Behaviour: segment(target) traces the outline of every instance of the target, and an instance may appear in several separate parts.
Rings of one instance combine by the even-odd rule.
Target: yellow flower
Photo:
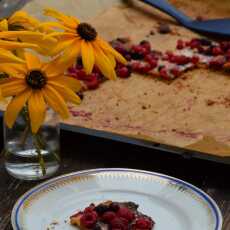
[[[56,44],[57,40],[53,37],[51,37],[46,34],[40,32],[34,31],[36,32],[30,31],[4,31],[0,32],[0,48],[4,48],[9,50],[13,50],[21,48],[31,48],[37,51],[42,54],[46,55],[50,55],[50,48],[52,51],[52,49]]]
[[[45,9],[45,15],[50,16],[56,18],[59,22],[49,22],[43,23],[40,25],[53,28],[58,28],[64,30],[64,32],[55,32],[50,34],[49,36],[53,36],[58,38],[59,40],[56,47],[55,47],[52,52],[54,56],[63,51],[64,51],[62,56],[60,58],[61,63],[67,63],[71,65],[75,62],[76,58],[80,55],[82,56],[83,65],[86,72],[88,75],[92,72],[94,65],[97,65],[100,70],[106,78],[114,79],[116,78],[116,74],[114,69],[116,64],[116,60],[120,62],[125,64],[126,60],[105,41],[98,35],[96,30],[88,23],[81,23],[77,18],[70,16],[65,15],[60,12],[56,11],[52,9]]]
[[[14,14],[7,19],[2,19],[4,20],[0,21],[0,31],[7,31],[24,30],[35,31],[39,29],[40,21],[34,17],[33,17],[26,12],[24,11],[16,11]],[[53,31],[49,29],[44,27],[42,32],[51,32]]]
[[[8,80],[4,80],[0,87],[1,93],[3,97],[13,97],[6,110],[5,115],[5,121],[8,127],[12,128],[17,117],[20,112],[25,105],[28,105],[28,107],[30,122],[32,132],[36,134],[44,120],[46,111],[46,104],[47,104],[64,119],[69,118],[69,113],[66,102],[70,102],[78,104],[80,103],[80,98],[74,93],[81,88],[80,82],[72,78],[64,76],[64,70],[61,65],[57,67],[56,60],[54,60],[48,63],[44,63],[36,56],[27,52],[24,55],[25,59],[25,63],[8,63],[0,64],[0,71],[5,73],[10,76]]]

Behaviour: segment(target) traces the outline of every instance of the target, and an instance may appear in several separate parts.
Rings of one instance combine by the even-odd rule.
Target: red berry
[[[155,58],[153,54],[147,54],[144,59],[146,62],[149,62],[153,60],[156,60],[156,56]]]
[[[200,41],[197,39],[193,39],[191,40],[189,45],[191,49],[199,48],[200,46]]]
[[[159,72],[161,77],[164,79],[169,80],[170,78],[167,72],[167,70],[164,66],[163,68],[161,68]]]
[[[151,45],[149,41],[144,41],[146,40],[143,41],[139,44],[143,47],[149,52],[151,51]]]
[[[209,62],[209,66],[212,68],[217,69],[221,69],[225,63],[226,60],[225,59],[223,56],[217,56],[219,57],[215,57]]]
[[[137,219],[135,225],[135,229],[147,229],[145,230],[149,229],[152,229],[153,225],[153,223],[150,219],[143,217],[141,217]]]
[[[105,212],[102,216],[102,221],[107,222],[105,223],[110,223],[116,216],[115,212],[109,211]]]
[[[180,76],[181,74],[181,70],[180,72],[179,68],[175,67],[170,70],[170,71],[173,75],[175,78]]]
[[[88,212],[84,213],[80,219],[80,221],[81,225],[82,225],[87,228],[93,228],[95,225],[97,221],[97,213],[94,211],[90,212]]]
[[[141,63],[139,61],[135,61],[133,62],[132,62],[131,66],[133,71],[139,72],[139,71],[141,67]]]
[[[191,60],[191,61],[193,64],[197,64],[199,61],[199,57],[197,56],[193,56]]]
[[[174,58],[176,64],[180,65],[184,65],[189,63],[190,62],[190,58],[183,55],[179,55],[181,56],[175,56],[175,60]]]
[[[83,69],[77,69],[76,72],[76,76],[78,80],[85,80],[87,77],[87,75]]]
[[[96,89],[98,88],[100,83],[98,78],[98,74],[94,73],[93,73],[89,75],[88,76],[87,80],[86,78],[84,82],[86,84],[87,88],[93,90],[91,89]]]
[[[158,63],[158,61],[154,59],[153,59],[148,62],[150,65],[152,69],[156,68]]]
[[[118,217],[122,217],[129,221],[132,221],[133,220],[135,216],[133,212],[129,209],[125,207],[122,207],[118,210],[117,215]]]
[[[94,210],[95,206],[96,205],[92,204],[90,206],[85,208],[84,211],[84,213],[91,212]]]
[[[110,222],[112,229],[116,229],[127,230],[128,228],[129,223],[128,220],[124,219],[126,218],[118,217],[116,217]]]
[[[129,68],[125,66],[121,68],[119,68],[117,69],[117,73],[120,78],[128,78],[131,74],[131,72]]]
[[[177,49],[181,49],[180,50],[184,48],[185,46],[184,42],[183,41],[179,39],[177,42]]]
[[[140,70],[142,72],[140,73],[146,74],[154,68],[148,63],[147,63],[143,65]]]
[[[222,49],[218,46],[214,47],[212,49],[212,54],[215,56],[223,54],[223,53]]]

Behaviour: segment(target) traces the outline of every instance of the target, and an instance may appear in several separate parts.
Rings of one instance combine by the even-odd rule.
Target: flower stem
[[[34,143],[36,150],[37,155],[38,153],[38,158],[39,162],[42,172],[43,176],[46,175],[46,171],[45,162],[42,154],[41,149],[43,149],[40,142],[39,141],[38,136],[36,133],[33,137],[34,139]]]
[[[23,149],[25,149],[25,144],[27,139],[30,132],[30,126],[28,125],[26,125],[26,127],[23,132],[22,135],[21,139],[20,144]]]

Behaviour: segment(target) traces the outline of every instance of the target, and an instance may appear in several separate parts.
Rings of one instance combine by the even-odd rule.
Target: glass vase
[[[4,141],[5,163],[5,167],[9,174],[16,178],[23,180],[39,180],[44,179],[50,177],[55,174],[58,170],[60,166],[60,162],[59,151],[60,147],[59,142],[59,121],[57,115],[51,110],[47,110],[45,121],[36,134],[32,134],[30,127],[27,109],[26,110],[26,106],[18,117],[13,127],[14,128],[9,129],[4,123]]]

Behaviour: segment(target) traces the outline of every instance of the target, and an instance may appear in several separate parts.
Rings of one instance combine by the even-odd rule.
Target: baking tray
[[[93,136],[101,138],[130,144],[167,152],[175,154],[178,154],[187,159],[196,158],[208,160],[217,162],[225,164],[230,164],[230,157],[221,157],[215,156],[211,154],[195,151],[177,147],[145,140],[135,138],[118,134],[105,131],[98,130],[72,125],[61,123],[61,129],[67,131],[82,134]],[[85,20],[95,16],[100,13],[112,6],[120,4],[123,2],[128,2],[130,1],[113,0],[107,1],[109,0],[62,0],[58,1],[54,0],[27,0],[29,3],[25,6],[25,10],[37,17],[42,19],[41,12],[42,8],[46,6],[50,6],[58,9],[70,14],[72,14],[74,9],[75,14],[79,16],[80,18]]]
[[[98,130],[86,128],[85,127],[75,126],[62,123],[61,124],[61,128],[62,130],[76,133],[81,134],[97,137],[105,139],[112,140],[133,145],[144,147],[150,149],[159,150],[165,152],[174,154],[181,155],[181,157],[188,159],[195,158],[212,161],[225,164],[230,164],[230,157],[220,157],[212,155],[207,153],[195,151],[178,147],[168,145],[155,142],[126,136],[118,134],[105,131]]]

